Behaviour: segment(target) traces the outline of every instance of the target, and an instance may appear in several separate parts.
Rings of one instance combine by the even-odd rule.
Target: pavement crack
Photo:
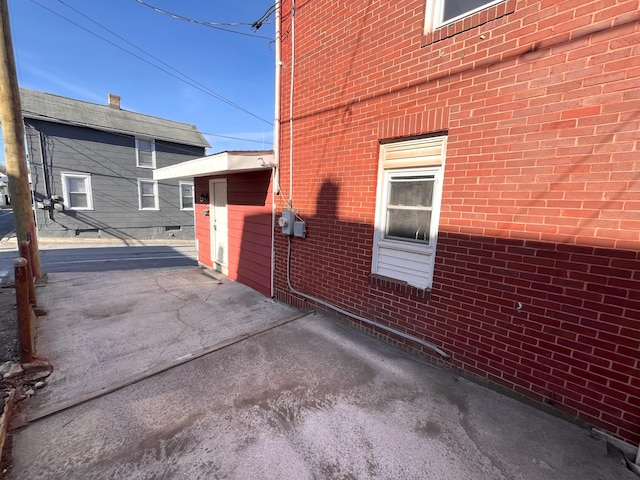
[[[180,337],[184,331],[188,328],[190,328],[198,335],[200,347],[204,348],[203,341],[203,337],[199,328],[186,320],[183,316],[182,312],[189,304],[185,304],[178,308],[176,312],[176,317],[178,321],[184,325],[184,327],[179,334]]]
[[[171,346],[175,344],[175,340],[180,339],[186,330],[191,329],[198,335],[199,339],[199,344],[202,349],[206,346],[203,343],[203,338],[199,328],[185,320],[183,317],[182,311],[189,305],[187,304],[180,306],[176,311],[176,318],[183,326],[176,336],[173,337],[171,342],[167,343],[167,345],[162,349],[158,355],[160,359],[164,354]]]
[[[475,446],[478,452],[479,452],[489,461],[491,466],[500,474],[500,478],[506,480],[511,478],[507,467],[503,462],[486,451],[482,446],[482,444],[477,437],[477,433],[470,421],[468,414],[461,410],[459,410],[460,418],[460,425],[464,431],[467,437]]]
[[[179,300],[183,300],[181,298],[172,291],[168,289],[161,285],[157,276],[154,276],[153,279],[157,287],[167,294]]]

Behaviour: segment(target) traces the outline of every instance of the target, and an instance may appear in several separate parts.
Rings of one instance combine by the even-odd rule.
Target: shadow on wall
[[[229,241],[229,276],[269,297],[271,296],[271,274],[272,238],[273,226],[272,217],[271,182],[272,172],[268,170],[227,176],[227,194]],[[233,258],[237,259],[237,265],[232,263]],[[240,249],[232,252],[231,248]]]
[[[437,345],[452,356],[452,367],[476,375],[582,420],[637,442],[640,434],[633,419],[640,417],[640,392],[631,383],[640,376],[637,352],[640,348],[640,302],[638,295],[640,252],[589,246],[462,234],[440,230],[438,239],[433,287],[429,290],[420,290],[391,279],[381,279],[371,275],[374,228],[372,224],[342,220],[339,214],[339,186],[331,180],[325,180],[317,194],[317,214],[307,218],[307,238],[291,238],[290,272],[292,286],[298,291],[328,302],[353,313],[383,323]],[[287,287],[287,240],[276,227],[276,298],[301,305]],[[414,346],[385,332],[373,330],[376,335],[410,348]]]

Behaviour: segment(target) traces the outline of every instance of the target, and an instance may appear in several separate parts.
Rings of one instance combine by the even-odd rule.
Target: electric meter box
[[[293,233],[295,237],[305,238],[306,236],[306,223],[303,221],[294,221]]]
[[[282,212],[282,216],[278,220],[278,224],[282,230],[282,234],[287,235],[293,235],[294,231],[295,215],[292,209],[287,209]]]

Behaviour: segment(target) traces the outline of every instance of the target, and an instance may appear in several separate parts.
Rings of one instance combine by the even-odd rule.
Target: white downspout
[[[288,207],[292,209],[293,207],[293,148],[294,142],[293,119],[294,86],[295,64],[295,21],[296,7],[295,0],[291,0],[291,51],[290,74],[289,114],[289,196]]]
[[[272,178],[273,182],[272,189],[272,227],[271,250],[271,299],[275,294],[275,242],[276,208],[276,195],[280,193],[279,149],[280,141],[280,93],[282,62],[281,59],[281,0],[276,1],[275,18],[275,79],[273,145],[274,156],[273,157],[275,166],[272,172]]]

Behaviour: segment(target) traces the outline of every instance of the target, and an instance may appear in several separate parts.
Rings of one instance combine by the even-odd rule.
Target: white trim
[[[446,21],[443,20],[444,8],[446,0],[426,0],[425,21],[425,33],[431,32],[441,27],[455,22],[461,19],[494,5],[501,3],[506,0],[489,0],[484,4]]]
[[[64,205],[65,209],[72,210],[82,210],[86,211],[94,209],[93,204],[91,180],[91,174],[87,173],[67,172],[61,172],[62,187],[63,193]],[[85,185],[87,200],[87,207],[75,207],[71,206],[71,202],[68,181],[66,181],[70,178],[83,179]]]
[[[406,282],[410,285],[420,288],[430,288],[432,285],[443,184],[444,165],[446,146],[446,136],[441,136],[393,143],[382,145],[380,150],[373,251],[372,256],[372,274],[378,274]],[[434,176],[434,182],[432,195],[431,218],[428,242],[423,243],[395,238],[385,238],[389,182],[392,178],[400,178],[410,176]],[[434,161],[434,154],[419,155],[427,149],[432,149],[435,145],[438,149],[438,162]],[[406,152],[404,162],[397,154],[401,151]],[[397,168],[397,166],[411,164],[411,168]],[[390,162],[388,157],[397,157],[398,161]],[[422,160],[423,166],[418,166]]]
[[[194,181],[179,181],[179,185],[180,209],[185,211],[189,211],[194,210],[195,199],[194,194]],[[191,188],[192,203],[191,207],[184,207],[184,201],[183,203],[184,198],[182,188],[184,186],[190,186]]]
[[[139,168],[156,169],[156,151],[155,140],[151,138],[137,137],[135,138],[136,156],[136,166]],[[151,166],[145,165],[140,165],[140,157],[139,153],[140,149],[139,143],[142,142],[148,142],[151,144],[152,164]]]
[[[170,166],[159,168],[153,171],[153,179],[160,180],[182,178],[190,178],[225,174],[228,173],[238,173],[264,170],[274,168],[273,160],[274,156],[273,151],[227,151],[191,160]]]
[[[159,210],[158,187],[158,182],[152,179],[146,179],[140,178],[137,180],[138,190],[138,195],[139,211],[155,211]],[[149,183],[153,184],[154,194],[154,198],[155,206],[152,208],[142,206],[142,197],[141,184],[143,183]]]
[[[209,217],[210,223],[209,227],[210,237],[210,255],[213,268],[224,275],[228,275],[229,251],[228,202],[228,185],[227,178],[213,178],[208,181],[209,187],[209,207],[210,213]],[[215,194],[222,192],[216,188],[215,185],[223,186],[222,190],[225,194],[219,196]],[[222,247],[222,259],[216,250]]]

